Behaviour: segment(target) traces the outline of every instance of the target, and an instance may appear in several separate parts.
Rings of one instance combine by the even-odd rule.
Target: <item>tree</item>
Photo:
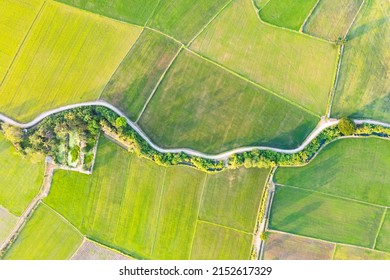
[[[339,36],[335,42],[337,46],[338,45],[339,47],[339,45],[343,45],[347,42],[346,38],[340,37]]]
[[[123,128],[127,126],[127,121],[125,117],[118,117],[117,119],[116,117],[115,126],[119,129]]]
[[[260,238],[262,241],[266,241],[267,240],[269,236],[268,232],[264,231],[260,234]]]
[[[12,145],[16,145],[22,141],[23,132],[22,129],[12,126],[8,124],[3,123],[1,126],[2,129],[5,137],[8,140],[14,144]]]
[[[351,120],[347,118],[341,118],[338,124],[338,128],[341,133],[346,136],[354,134],[356,130],[356,126],[354,122]]]

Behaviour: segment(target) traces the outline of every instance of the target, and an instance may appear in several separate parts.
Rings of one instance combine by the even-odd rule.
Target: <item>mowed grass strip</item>
[[[8,209],[13,215],[20,216],[34,197],[38,194],[43,181],[44,163],[33,163],[28,159],[24,158],[16,152],[15,148],[6,140],[0,132],[0,135],[0,184],[0,205]]]
[[[192,49],[213,60],[229,68],[296,103],[301,105],[320,115],[325,113],[329,94],[331,90],[335,72],[338,48],[333,44],[264,23],[258,18],[250,0],[238,0],[231,3],[200,35],[191,45]]]
[[[249,169],[242,168],[234,170],[221,172],[214,175],[208,175],[207,177],[199,215],[200,219],[251,233],[254,229],[255,224],[262,192],[269,172],[269,169]]]
[[[331,259],[334,249],[335,244],[327,242],[312,239],[300,236],[295,236],[293,235],[275,232],[270,232],[267,240],[265,246],[263,259],[266,260],[327,260]]]
[[[321,239],[333,242],[343,243],[372,248],[384,210],[383,208],[337,198],[306,191],[285,187],[277,187],[273,201],[269,223],[269,228],[299,235]]]
[[[139,25],[143,25],[145,24],[160,0],[110,0],[109,2],[102,0],[55,0],[61,2],[98,14],[113,18],[119,20],[132,23]]]
[[[128,115],[132,120],[136,120],[146,101],[156,86],[160,78],[175,56],[180,47],[178,43],[159,33],[145,29],[140,37],[121,63],[119,67],[105,88],[102,98],[120,109]]]
[[[338,37],[343,37],[347,34],[348,29],[357,13],[363,0],[320,0],[319,3],[308,20],[303,29],[304,32],[312,35],[334,41],[336,41]]]
[[[350,116],[354,118],[367,118],[390,122],[390,81],[389,77],[390,67],[390,35],[390,22],[388,19],[390,11],[390,2],[379,0],[366,0],[361,10],[347,37],[348,41],[345,46],[338,82],[333,103],[332,116],[336,117],[345,116]]]
[[[336,260],[390,260],[390,254],[373,250],[361,248],[350,246],[341,245],[337,244],[336,246],[336,250],[333,259]]]
[[[75,254],[73,255],[72,260],[127,260],[131,259],[131,258],[119,253],[112,250],[106,247],[100,245],[94,242],[87,240],[79,247],[79,248]]]
[[[213,154],[244,146],[262,145],[283,148],[294,148],[300,145],[316,125],[319,119],[291,104],[257,87],[188,51],[182,51],[171,66],[140,119],[138,123],[154,142],[164,147],[170,148],[185,147]]]
[[[14,260],[60,260],[69,259],[81,244],[84,237],[71,225],[49,207],[43,204],[40,204],[15,241],[5,255],[3,259]]]
[[[35,18],[43,4],[43,0],[2,0],[0,3],[0,39],[1,37],[0,46],[0,84],[3,79],[27,33]]]
[[[389,252],[390,254],[390,212],[388,208],[382,225],[379,232],[375,248],[376,249],[383,251]]]
[[[47,110],[68,104],[97,99],[113,73],[141,32],[141,28],[121,23],[111,20],[61,4],[53,2],[47,2],[42,13],[33,27],[0,90],[0,111],[20,121],[29,121],[37,115]]]
[[[0,244],[4,244],[3,243],[12,231],[18,220],[18,217],[12,214],[6,209],[0,206]]]
[[[274,178],[275,182],[281,184],[309,190],[313,190],[325,193],[358,200],[384,206],[390,206],[390,141],[384,139],[372,138],[364,139],[342,139],[334,142],[325,147],[309,164],[303,167],[295,168],[279,168],[276,173]]]
[[[197,225],[196,231],[191,254],[191,260],[248,260],[250,255],[253,235],[240,232],[220,226],[199,221]]]
[[[310,12],[316,4],[318,0],[270,0],[260,11],[260,15],[263,20],[267,22],[278,26],[287,28],[295,30],[299,30],[301,26]]]

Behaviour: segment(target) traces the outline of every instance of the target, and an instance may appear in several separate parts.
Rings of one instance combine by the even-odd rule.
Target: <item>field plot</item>
[[[1,40],[0,45],[0,84],[11,64],[30,27],[43,4],[43,0],[2,0],[0,3],[0,36]]]
[[[40,204],[11,247],[4,256],[4,259],[17,260],[48,260],[69,259],[72,255],[82,243],[83,237],[77,230],[49,207],[43,204]]]
[[[113,18],[115,19],[132,23],[139,25],[144,25],[150,16],[160,0],[110,0],[108,4],[107,1],[97,0],[55,0],[61,2],[98,14]]]
[[[38,193],[43,181],[44,165],[43,163],[32,163],[29,159],[25,159],[17,153],[15,149],[8,141],[4,139],[3,135],[0,133],[0,193],[0,205],[8,209],[13,214],[17,216],[21,215],[30,202]]]
[[[319,0],[270,0],[260,11],[260,15],[263,20],[269,23],[279,26],[289,28],[295,30],[299,30],[306,18],[317,2]]]
[[[388,252],[390,252],[390,212],[388,208],[382,225],[378,234],[377,242],[375,248],[376,249]]]
[[[115,70],[141,32],[141,28],[117,22],[54,2],[47,2],[42,13],[33,27],[0,90],[0,111],[20,121],[28,121],[41,112],[71,103],[76,103],[89,100],[97,99],[99,95]]]
[[[277,170],[274,178],[276,183],[309,190],[313,190],[325,193],[372,203],[384,206],[390,206],[390,141],[376,138],[369,138],[367,139],[342,139],[334,142],[325,147],[312,162],[303,167],[297,168],[281,168]]]
[[[340,245],[336,245],[336,250],[333,259],[338,260],[390,260],[390,254],[385,253],[373,250],[355,247],[349,246]]]
[[[199,221],[197,225],[191,255],[191,259],[200,260],[248,260],[250,254],[253,236],[253,235],[240,232],[224,227]]]
[[[156,9],[148,24],[150,26],[166,33],[185,43],[189,42],[224,6],[230,0],[216,0],[212,1],[206,0],[200,0],[196,1],[190,0],[161,0]]]
[[[107,85],[102,95],[103,99],[119,108],[129,116],[132,120],[136,120],[139,113],[158,82],[161,76],[171,62],[175,55],[179,49],[179,44],[159,33],[145,29],[135,44],[125,58]]]
[[[331,89],[336,67],[337,47],[329,43],[264,23],[257,17],[256,12],[250,0],[239,0],[232,3],[209,25],[191,45],[191,48],[227,67],[234,70],[292,101],[301,105],[320,115],[325,114],[329,93]]]
[[[345,116],[350,116],[356,118],[367,118],[390,122],[390,81],[389,77],[390,69],[390,35],[390,23],[389,19],[390,5],[390,1],[374,0],[366,0],[361,10],[347,37],[348,41],[345,47],[340,72],[339,79],[334,98],[332,116],[336,117]]]
[[[327,260],[331,259],[334,249],[335,244],[330,243],[299,236],[275,232],[271,232],[267,241],[266,240],[264,255],[263,259],[266,260]]]
[[[6,239],[13,229],[17,222],[18,219],[19,218],[9,212],[8,211],[8,210],[0,206],[0,244],[2,244]]]
[[[336,41],[338,37],[343,37],[347,34],[348,29],[357,13],[360,6],[363,0],[320,0],[319,3],[308,20],[303,29],[304,32],[315,36],[324,38],[329,40]]]
[[[260,9],[264,7],[270,0],[254,0],[254,3],[256,7]]]
[[[71,259],[74,260],[127,260],[132,259],[122,254],[116,252],[112,250],[97,244],[97,243],[86,240],[80,247]]]
[[[299,146],[316,125],[320,119],[279,98],[239,78],[217,66],[187,51],[183,51],[174,62],[141,117],[139,123],[142,128],[151,138],[154,142],[164,147],[186,147],[210,153],[222,152],[237,147],[256,145],[265,145],[276,147],[291,148]]]

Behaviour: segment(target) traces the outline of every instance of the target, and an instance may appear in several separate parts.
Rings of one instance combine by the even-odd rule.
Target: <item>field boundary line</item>
[[[168,34],[163,32],[164,31],[159,30],[149,26],[145,26],[144,28],[155,32],[160,34],[174,41],[180,45],[181,46],[185,46],[182,42]]]
[[[218,226],[223,228],[228,229],[244,234],[249,235],[253,235],[253,233],[247,232],[243,230],[238,229],[224,225],[217,223],[201,219],[198,219],[198,222],[203,223],[209,224],[211,225]]]
[[[363,0],[351,23],[347,29],[345,34],[344,37],[345,38],[347,37],[349,32],[356,20],[358,16],[359,15],[362,8],[365,3],[365,0]]]
[[[68,260],[72,260],[72,258],[76,255],[79,250],[85,243],[87,239],[84,235],[83,238],[83,240],[81,244],[80,245],[70,257],[69,259],[68,257]]]
[[[10,211],[9,209],[5,207],[1,204],[0,205],[0,210],[2,210],[13,217],[19,219],[20,216],[18,216],[15,214],[11,212]]]
[[[149,22],[154,15],[156,11],[158,6],[160,5],[161,1],[162,0],[158,0],[157,4],[155,6],[151,12],[149,16],[146,21],[145,20],[144,27],[146,27],[149,23]]]
[[[335,260],[334,259],[336,252],[337,248],[337,244],[335,243],[334,242],[334,247],[333,252],[331,258],[331,260]]]
[[[381,230],[384,223],[385,218],[387,213],[387,208],[385,208],[385,209],[382,216],[378,229],[377,234],[376,234],[372,249],[374,250],[376,246],[377,240],[379,236]]]
[[[101,247],[105,249],[121,255],[128,258],[137,260],[135,258],[120,251],[114,248],[110,247],[95,240],[93,240],[85,236],[83,242],[80,246],[72,256],[69,260],[73,260],[72,259],[83,245],[87,242],[89,242]]]
[[[181,46],[169,64],[160,77],[155,86],[151,92],[143,107],[139,113],[137,119],[136,117],[135,123],[138,123],[143,114],[150,102],[153,97],[157,91],[165,76],[171,67],[183,48],[183,46]]]
[[[342,64],[342,60],[344,52],[344,44],[342,44],[338,52],[338,56],[336,60],[336,67],[334,77],[334,81],[331,89],[329,94],[327,107],[326,110],[326,117],[329,118],[330,118],[333,105],[334,98],[338,84],[339,77],[340,71]]]
[[[310,11],[302,24],[299,29],[300,32],[303,32],[303,29],[311,16],[316,8],[317,8],[321,0],[318,0],[315,5],[314,5]]]
[[[271,0],[268,0],[265,5],[264,4],[262,8],[258,8],[254,1],[255,0],[252,0],[252,2],[258,11],[259,12],[267,6]]]

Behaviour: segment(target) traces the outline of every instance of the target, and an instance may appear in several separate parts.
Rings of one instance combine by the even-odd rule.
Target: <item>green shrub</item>
[[[356,126],[354,122],[352,120],[345,118],[341,118],[338,124],[338,128],[341,133],[346,136],[354,134],[356,130]]]

